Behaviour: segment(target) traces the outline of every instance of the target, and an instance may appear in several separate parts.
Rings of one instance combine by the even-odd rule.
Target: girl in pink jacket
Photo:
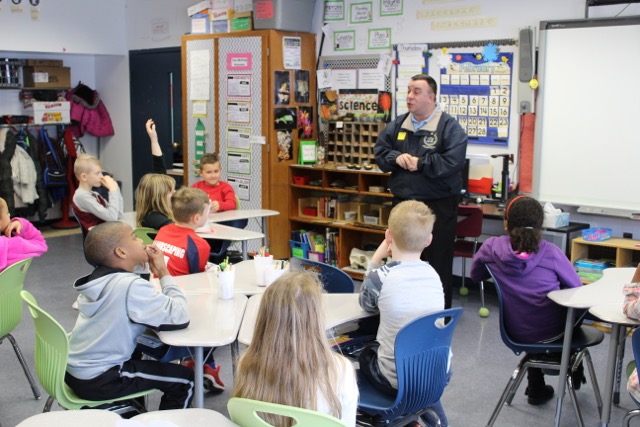
[[[47,251],[47,245],[45,240],[40,231],[31,224],[28,220],[21,218],[15,218],[11,219],[7,204],[5,200],[0,197],[0,271],[13,264],[28,258],[39,256]]]

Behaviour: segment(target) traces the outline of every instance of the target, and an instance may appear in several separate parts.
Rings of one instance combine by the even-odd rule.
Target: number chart
[[[511,100],[513,53],[500,53],[496,61],[487,62],[481,57],[471,53],[451,53],[451,63],[445,68],[440,69],[440,77],[439,102],[443,109],[455,118],[465,130],[469,138],[469,143],[499,145],[508,146]]]

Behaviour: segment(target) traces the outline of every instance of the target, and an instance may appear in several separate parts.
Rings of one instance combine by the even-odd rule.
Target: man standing
[[[455,234],[458,207],[462,183],[462,172],[466,158],[467,137],[466,133],[455,119],[443,111],[436,102],[437,84],[433,78],[425,74],[419,74],[412,77],[408,85],[407,102],[408,113],[398,117],[388,125],[379,135],[374,150],[376,163],[382,171],[391,172],[389,183],[390,189],[394,197],[393,206],[405,200],[418,200],[429,206],[436,216],[432,244],[422,252],[421,258],[432,265],[441,278],[445,295],[445,308],[451,308],[452,290],[452,270]]]

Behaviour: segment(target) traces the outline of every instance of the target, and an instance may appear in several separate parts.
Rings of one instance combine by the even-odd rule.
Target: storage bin
[[[308,185],[308,184],[310,180],[310,176],[305,176],[293,176],[293,180],[294,184],[299,185]]]
[[[315,7],[315,0],[253,0],[254,24],[254,29],[272,29],[290,31],[298,31],[311,32],[313,14]]]
[[[316,252],[310,251],[308,254],[308,259],[311,260],[318,262],[324,262],[324,253],[320,252]]]
[[[290,244],[291,254],[292,257],[303,258],[308,259],[308,255],[310,250],[310,245],[307,243],[290,240]]]
[[[315,198],[311,197],[312,198],[302,198],[298,200],[298,210],[299,216],[303,216],[318,217],[318,208],[319,198]]]
[[[604,241],[612,238],[612,229],[608,228],[589,228],[581,231],[583,239],[589,241]]]

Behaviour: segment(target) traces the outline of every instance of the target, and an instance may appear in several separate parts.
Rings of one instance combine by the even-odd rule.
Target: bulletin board
[[[514,46],[517,40],[504,39],[482,41],[429,44],[428,73],[437,80],[439,86],[438,101],[444,111],[456,118],[468,135],[468,143],[473,144],[508,146],[511,130],[511,119],[513,110],[514,64],[515,59]]]

